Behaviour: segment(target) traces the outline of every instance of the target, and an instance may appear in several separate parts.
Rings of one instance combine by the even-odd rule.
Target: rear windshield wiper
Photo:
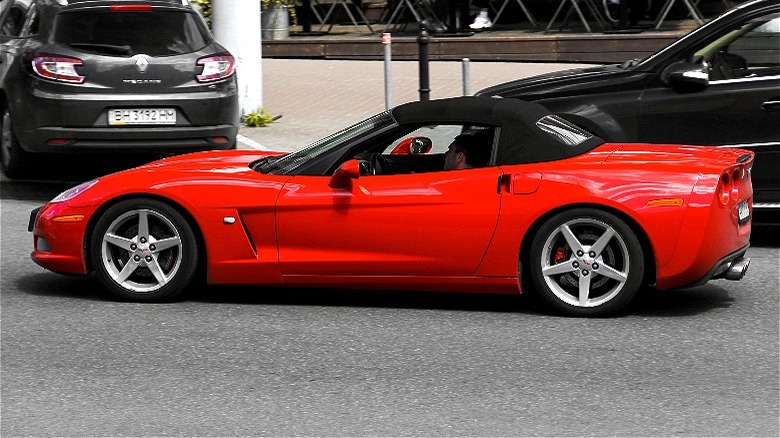
[[[132,49],[129,45],[112,45],[108,44],[88,43],[71,43],[70,46],[74,48],[91,50],[100,51],[105,53],[128,54],[130,53]]]

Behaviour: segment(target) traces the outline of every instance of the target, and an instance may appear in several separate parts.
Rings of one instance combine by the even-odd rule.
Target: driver
[[[464,133],[455,137],[445,154],[444,170],[463,169],[486,166],[488,161],[487,153],[492,149],[490,147],[486,147],[479,141],[476,135],[469,133]]]

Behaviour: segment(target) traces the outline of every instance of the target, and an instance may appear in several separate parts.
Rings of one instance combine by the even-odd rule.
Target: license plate
[[[740,223],[744,222],[745,221],[749,218],[750,214],[749,208],[748,206],[748,202],[747,200],[738,204],[738,218]]]
[[[114,109],[108,110],[108,124],[112,126],[131,125],[171,125],[176,123],[176,111],[171,108],[140,108],[136,109]]]

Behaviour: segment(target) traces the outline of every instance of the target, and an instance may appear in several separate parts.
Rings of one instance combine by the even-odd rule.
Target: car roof
[[[396,107],[390,111],[397,122],[404,125],[462,123],[501,127],[501,132],[496,163],[502,164],[516,164],[549,161],[567,158],[582,154],[604,143],[604,140],[588,132],[589,138],[575,145],[569,145],[542,129],[539,123],[543,118],[554,115],[541,104],[512,98],[508,99],[485,97],[467,96],[406,103]]]

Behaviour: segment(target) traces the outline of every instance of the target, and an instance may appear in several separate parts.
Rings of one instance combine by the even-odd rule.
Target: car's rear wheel
[[[170,300],[184,291],[194,277],[198,260],[196,237],[188,221],[174,208],[160,201],[148,199],[134,199],[121,202],[108,209],[99,219],[92,235],[90,249],[92,263],[97,277],[110,291],[122,299],[149,302]]]
[[[11,113],[9,108],[5,105],[0,112],[0,163],[6,176],[10,178],[22,178],[26,172],[25,167],[27,159],[27,155],[20,145],[18,140],[13,131],[12,126],[13,125]]]
[[[529,268],[535,288],[547,302],[557,309],[569,315],[588,316],[600,316],[610,314],[622,308],[632,300],[641,286],[644,274],[644,259],[641,244],[632,229],[623,221],[614,215],[597,209],[581,208],[561,213],[548,220],[540,229],[532,244]]]

